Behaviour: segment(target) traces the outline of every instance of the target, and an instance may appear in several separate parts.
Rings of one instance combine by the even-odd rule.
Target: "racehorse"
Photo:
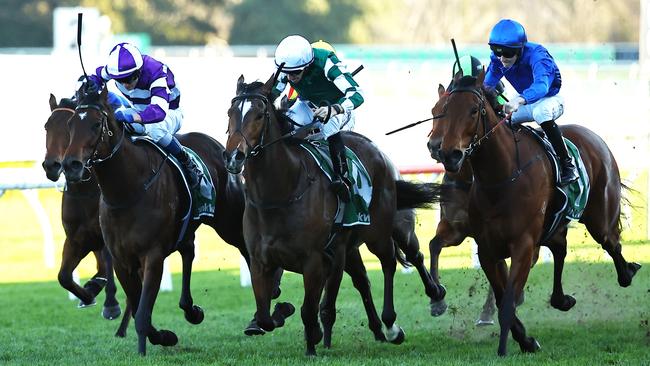
[[[127,297],[127,305],[133,309],[138,340],[138,352],[146,355],[146,340],[165,346],[175,345],[178,339],[172,331],[154,329],[151,320],[152,309],[159,289],[164,258],[177,249],[182,256],[182,288],[179,306],[184,310],[186,319],[193,324],[199,324],[204,318],[202,309],[194,304],[190,291],[191,266],[194,255],[194,233],[201,222],[211,226],[223,240],[239,248],[243,256],[249,259],[243,240],[241,221],[244,201],[241,182],[228,175],[224,167],[222,156],[223,147],[215,140],[204,134],[194,133],[179,136],[179,141],[196,152],[207,165],[217,193],[218,203],[213,217],[204,217],[199,221],[193,219],[180,239],[182,218],[189,205],[180,174],[172,168],[166,157],[159,153],[151,145],[134,143],[126,136],[125,125],[115,121],[112,110],[107,102],[106,88],[99,94],[82,94],[81,100],[69,122],[69,143],[62,162],[67,182],[81,181],[85,170],[92,168],[101,190],[99,214],[103,236],[114,259],[114,268]]]
[[[534,249],[543,239],[545,226],[554,213],[555,180],[550,161],[546,159],[544,149],[535,139],[529,129],[504,127],[508,118],[500,119],[487,100],[489,96],[483,87],[485,72],[476,77],[456,75],[442,111],[430,134],[428,146],[432,154],[438,154],[448,172],[457,172],[466,161],[471,164],[474,182],[470,191],[469,212],[470,230],[478,245],[478,254],[481,265],[494,291],[499,313],[500,333],[498,355],[505,355],[509,330],[523,352],[534,352],[541,346],[533,337],[528,337],[523,324],[515,314],[515,299],[521,295],[531,267]],[[563,134],[578,147],[591,185],[588,201],[580,219],[591,235],[608,253],[614,261],[620,286],[627,287],[640,267],[638,263],[628,263],[622,255],[620,241],[620,206],[622,185],[616,161],[604,141],[589,129],[577,125],[563,126]],[[551,306],[565,311],[575,305],[575,299],[563,292],[561,278],[566,252],[566,239],[568,219],[564,220],[555,232],[541,244],[548,246],[554,257],[554,280]],[[511,257],[511,267],[509,273],[503,259]]]
[[[362,241],[380,259],[384,276],[384,305],[382,315],[389,342],[400,343],[404,338],[403,330],[395,324],[396,316],[393,301],[393,278],[396,268],[396,242],[391,236],[396,229],[394,225],[398,208],[413,208],[431,202],[433,196],[423,186],[396,180],[396,171],[390,162],[370,140],[358,134],[344,133],[345,144],[357,154],[367,170],[373,185],[371,203],[369,209],[371,220],[370,225],[345,228],[333,226],[338,203],[336,197],[329,189],[329,182],[320,172],[317,163],[291,138],[293,127],[273,105],[270,94],[277,75],[265,83],[257,82],[246,84],[242,75],[238,80],[236,95],[229,110],[228,138],[225,151],[228,170],[233,173],[243,173],[247,189],[244,223],[244,235],[251,258],[251,275],[257,305],[256,320],[263,329],[270,331],[283,323],[283,318],[276,313],[270,314],[270,287],[269,274],[280,268],[303,274],[305,294],[301,314],[305,330],[306,355],[316,355],[315,346],[323,337],[318,320],[319,301],[323,288],[327,286],[321,309],[321,317],[326,331],[331,328],[335,314],[334,305],[344,267],[352,277],[355,285],[362,295],[369,318],[372,311],[368,303],[369,285],[363,265],[357,247]],[[427,293],[437,297],[441,290],[433,286],[425,268],[422,274],[429,279]],[[382,339],[379,323],[373,331],[377,339]],[[422,262],[422,256],[417,249],[413,260]]]
[[[438,267],[439,257],[443,248],[460,245],[466,238],[471,236],[468,216],[469,194],[473,180],[473,176],[470,164],[466,161],[456,173],[445,172],[442,179],[443,185],[440,206],[440,216],[435,235],[430,241],[429,245],[430,255],[430,267],[431,275],[436,284],[440,284]],[[490,325],[494,323],[493,316],[496,311],[494,295],[492,289],[488,286],[488,292],[476,325]],[[431,110],[433,125],[439,121],[437,117],[443,113],[443,107],[448,96],[444,87],[440,84],[438,90],[439,98]],[[447,310],[447,303],[442,299],[431,303],[431,315],[440,316]],[[437,148],[433,148],[431,152],[433,159],[440,161]],[[536,263],[539,256],[539,247],[536,247],[532,263]],[[431,140],[429,144],[436,147],[440,145],[441,140]],[[523,301],[523,293],[516,303],[520,305]]]
[[[62,222],[66,237],[63,246],[63,252],[61,266],[58,275],[58,280],[62,287],[74,294],[81,301],[79,306],[83,307],[95,304],[95,298],[104,287],[106,297],[103,305],[102,314],[105,319],[115,319],[120,316],[121,312],[120,306],[116,298],[116,288],[113,275],[112,258],[104,244],[98,218],[99,198],[100,192],[97,183],[92,175],[88,174],[86,178],[76,184],[67,184],[62,196]],[[57,181],[62,171],[61,161],[67,145],[67,137],[64,144],[55,136],[68,136],[67,122],[75,112],[76,103],[69,99],[63,97],[58,104],[54,95],[50,94],[49,102],[51,114],[45,125],[47,151],[42,165],[48,178],[53,181]],[[87,256],[92,251],[97,261],[97,273],[81,287],[73,280],[73,272],[81,260]]]

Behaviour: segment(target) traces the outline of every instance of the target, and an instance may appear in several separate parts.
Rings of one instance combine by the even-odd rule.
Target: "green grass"
[[[473,269],[444,270],[442,275],[448,289],[449,311],[440,318],[431,318],[418,275],[397,273],[396,278],[396,307],[399,323],[406,331],[406,342],[399,346],[374,342],[359,297],[348,278],[344,279],[338,303],[338,315],[332,349],[317,348],[318,358],[305,359],[302,323],[297,312],[284,327],[264,336],[251,338],[243,335],[242,330],[254,312],[254,302],[250,288],[240,288],[237,274],[232,271],[196,272],[193,277],[193,293],[195,302],[204,308],[206,316],[202,324],[194,326],[186,322],[178,305],[180,275],[174,275],[174,291],[160,294],[153,315],[154,324],[161,328],[174,330],[179,337],[179,345],[168,348],[148,344],[148,356],[144,358],[137,356],[137,341],[134,328],[130,325],[126,339],[117,339],[113,335],[118,323],[100,318],[100,306],[78,310],[55,282],[9,283],[0,285],[0,364],[49,365],[171,365],[216,364],[223,365],[258,364],[262,365],[323,364],[331,365],[422,364],[468,365],[647,365],[650,361],[650,281],[647,273],[650,263],[646,263],[630,288],[624,289],[617,286],[612,263],[576,263],[567,266],[565,270],[565,290],[577,298],[577,305],[566,314],[550,308],[548,301],[551,288],[552,266],[548,264],[538,265],[533,270],[526,288],[526,302],[517,310],[529,333],[541,343],[542,349],[534,355],[522,354],[514,341],[509,340],[509,355],[504,359],[497,357],[498,327],[494,326],[477,328],[473,325],[483,302],[486,288],[481,271]],[[282,300],[301,306],[303,293],[301,276],[289,274],[284,278]],[[381,306],[381,272],[370,271],[376,305]],[[123,292],[117,293],[123,305]]]

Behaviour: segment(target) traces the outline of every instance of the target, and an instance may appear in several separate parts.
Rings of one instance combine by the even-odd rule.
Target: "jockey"
[[[187,174],[188,183],[192,189],[198,185],[202,177],[202,173],[180,144],[174,134],[181,128],[183,117],[182,111],[179,106],[180,92],[176,85],[172,71],[164,64],[147,55],[142,55],[136,47],[128,43],[119,43],[110,51],[107,64],[96,69],[96,74],[89,76],[88,92],[100,90],[108,80],[115,80],[117,88],[132,104],[132,108],[117,110],[114,114],[116,120],[125,123],[138,123],[143,124],[145,133],[155,141],[163,150],[172,155],[181,163]]]
[[[350,201],[350,193],[351,183],[347,177],[348,169],[345,154],[345,147],[339,131],[344,130],[350,130],[354,127],[355,121],[353,110],[364,102],[361,89],[349,72],[345,64],[341,62],[334,52],[326,49],[314,47],[304,38],[298,35],[292,35],[283,39],[276,48],[275,55],[275,63],[278,68],[282,67],[280,77],[272,92],[273,99],[277,98],[284,90],[288,84],[298,92],[298,99],[287,112],[287,116],[300,125],[306,125],[316,119],[324,121],[320,128],[322,136],[327,138],[334,169],[336,175],[332,180],[331,188],[343,202]]]
[[[483,85],[493,90],[501,78],[505,77],[519,94],[504,105],[505,114],[512,113],[512,123],[535,121],[542,127],[560,160],[561,170],[560,185],[564,186],[579,178],[573,159],[569,155],[560,130],[555,121],[563,114],[564,104],[563,98],[558,94],[561,86],[561,76],[558,67],[546,48],[539,44],[528,42],[524,27],[519,23],[509,19],[502,19],[493,28],[489,37],[489,44],[492,51],[490,61]]]
[[[465,55],[459,58],[460,64],[460,71],[458,65],[458,61],[454,62],[452,70],[452,78],[459,71],[463,72],[462,76],[466,75],[470,75],[477,78],[481,71],[483,71],[484,67],[480,60],[473,56],[469,55]],[[497,93],[496,97],[496,101],[501,108],[506,102],[505,98],[502,95],[505,89],[503,82],[499,81],[494,89]]]

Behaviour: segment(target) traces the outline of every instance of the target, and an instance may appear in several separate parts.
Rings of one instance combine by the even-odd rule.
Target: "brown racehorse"
[[[238,81],[236,95],[228,112],[230,118],[226,148],[227,169],[231,172],[244,174],[247,189],[246,204],[244,216],[244,235],[251,258],[251,273],[257,308],[256,319],[262,328],[269,331],[284,323],[279,312],[270,313],[271,287],[269,274],[280,268],[303,274],[305,294],[301,315],[305,329],[306,355],[316,355],[315,347],[323,336],[318,319],[319,302],[323,288],[327,287],[321,309],[321,317],[326,328],[334,319],[323,317],[323,313],[335,316],[334,303],[344,268],[351,275],[356,286],[370,287],[367,278],[360,280],[357,276],[366,274],[356,247],[362,242],[380,259],[384,276],[384,304],[382,319],[386,327],[388,340],[397,343],[404,339],[403,330],[395,324],[396,316],[393,303],[393,278],[396,267],[396,243],[392,237],[397,208],[412,208],[430,202],[432,196],[421,186],[396,180],[396,171],[392,165],[373,143],[361,135],[350,133],[344,135],[345,143],[361,158],[373,182],[370,225],[336,229],[334,222],[337,206],[337,199],[317,164],[303,149],[286,137],[291,133],[292,127],[273,106],[269,95],[276,77],[271,77],[266,83],[256,82],[246,85],[242,75]],[[439,289],[431,286],[431,292],[438,296]]]
[[[521,295],[531,267],[535,247],[540,245],[545,225],[552,213],[555,191],[554,173],[543,149],[527,129],[509,128],[505,125],[505,119],[500,119],[487,101],[482,84],[486,73],[482,72],[478,78],[456,76],[438,121],[432,129],[428,147],[436,150],[448,172],[457,172],[466,160],[473,170],[474,182],[470,191],[469,212],[470,229],[478,245],[481,265],[494,291],[499,311],[500,335],[498,354],[505,355],[509,331],[524,352],[533,352],[540,348],[535,338],[527,336],[523,324],[515,314],[515,299]],[[624,287],[629,286],[640,265],[636,263],[629,263],[622,257],[620,241],[620,207],[622,186],[616,161],[604,141],[593,132],[581,126],[572,125],[563,127],[563,134],[577,146],[581,154],[591,185],[588,201],[580,221],[614,260],[619,284]],[[576,300],[562,291],[561,278],[566,250],[567,219],[544,244],[548,246],[554,257],[554,281],[551,305],[562,310],[569,310]],[[509,273],[503,259],[511,257],[511,267]],[[432,141],[441,141],[437,148]]]
[[[470,164],[466,161],[456,173],[445,172],[442,179],[443,185],[440,207],[440,216],[435,235],[429,243],[430,257],[430,267],[431,275],[436,284],[440,284],[438,267],[439,257],[443,248],[460,245],[467,237],[471,237],[468,214],[469,196],[470,189],[473,182],[473,176]],[[488,293],[476,325],[489,325],[494,323],[493,318],[496,309],[494,295],[492,289],[488,286]],[[443,107],[449,94],[442,85],[439,85],[438,92],[439,98],[431,110],[434,127],[438,121],[437,117],[443,113]],[[431,303],[431,315],[440,316],[447,310],[447,303],[442,299]],[[432,158],[439,161],[438,150],[441,140],[430,140],[429,145],[437,148],[431,149]],[[539,247],[537,247],[534,254],[533,263],[537,261],[539,254]],[[516,303],[520,305],[523,301],[523,293]]]
[[[147,338],[153,344],[171,346],[177,343],[177,336],[171,331],[154,329],[151,317],[161,278],[164,258],[177,249],[181,254],[183,266],[181,298],[179,304],[189,322],[197,324],[203,320],[203,310],[194,304],[190,291],[191,266],[194,255],[194,233],[201,222],[214,228],[223,240],[239,248],[243,256],[248,257],[244,244],[241,225],[244,200],[241,182],[229,176],[225,170],[222,155],[223,147],[215,140],[204,134],[192,133],[179,137],[179,141],[194,150],[207,165],[217,191],[218,200],[214,217],[190,222],[182,240],[176,245],[181,229],[181,219],[188,205],[182,186],[182,178],[153,147],[134,143],[125,134],[125,126],[115,121],[104,90],[99,94],[84,94],[69,122],[69,144],[62,162],[67,181],[74,182],[82,178],[85,170],[91,166],[102,192],[99,211],[100,222],[104,239],[114,258],[114,268],[127,297],[127,302],[133,309],[140,353],[145,355]]]
[[[67,184],[62,196],[62,222],[66,238],[63,245],[63,252],[61,266],[58,275],[58,280],[62,287],[68,290],[81,300],[80,307],[87,306],[95,303],[95,298],[104,287],[106,297],[103,305],[102,316],[107,319],[115,319],[120,316],[121,310],[116,297],[116,288],[113,275],[112,258],[105,247],[100,228],[98,218],[99,198],[100,192],[97,183],[92,175],[88,174],[86,179],[74,184]],[[61,143],[54,137],[68,134],[67,122],[75,112],[76,104],[72,100],[64,98],[58,104],[54,95],[50,95],[49,103],[51,111],[51,115],[45,125],[47,151],[42,165],[48,178],[53,181],[57,181],[62,171],[61,161],[67,145],[67,137],[65,143]],[[73,279],[73,272],[81,260],[87,256],[92,251],[97,261],[97,273],[81,287]]]

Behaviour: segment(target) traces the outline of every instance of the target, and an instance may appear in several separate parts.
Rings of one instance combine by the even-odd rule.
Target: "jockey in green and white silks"
[[[345,155],[345,147],[338,131],[345,130],[352,130],[355,124],[354,110],[364,102],[362,92],[358,84],[353,78],[345,65],[333,51],[313,47],[304,37],[297,35],[291,35],[282,40],[275,51],[275,62],[277,67],[282,66],[281,74],[272,92],[273,99],[277,98],[285,89],[289,85],[298,92],[298,99],[287,112],[287,116],[300,125],[306,125],[317,119],[323,121],[319,128],[321,132],[315,137],[328,139],[334,170],[338,176],[333,179],[332,187],[336,194],[345,202],[349,201],[349,195],[350,183],[346,176],[348,171]],[[329,114],[330,118],[325,120]]]

